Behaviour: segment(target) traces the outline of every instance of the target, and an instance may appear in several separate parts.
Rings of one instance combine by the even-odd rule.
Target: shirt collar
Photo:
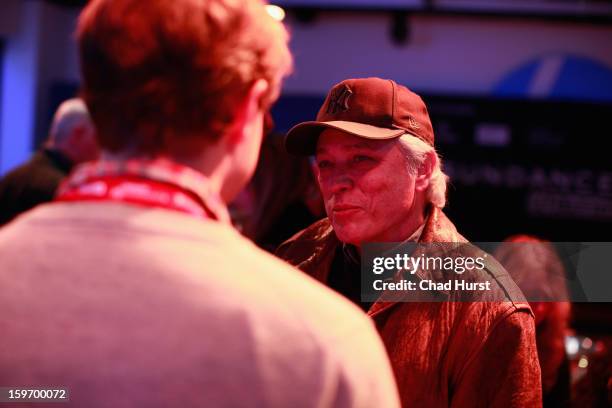
[[[42,150],[45,155],[61,170],[66,173],[70,172],[74,164],[67,156],[58,150],[53,149],[45,147]]]
[[[71,188],[83,183],[91,178],[113,176],[134,176],[174,185],[190,192],[197,196],[218,221],[231,224],[229,213],[225,204],[218,193],[213,190],[209,178],[203,174],[191,168],[163,158],[153,159],[127,159],[123,160],[107,159],[84,163],[76,167],[65,181],[61,188]]]

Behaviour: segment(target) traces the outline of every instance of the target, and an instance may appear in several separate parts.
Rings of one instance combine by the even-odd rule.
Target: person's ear
[[[236,108],[234,120],[232,127],[232,131],[228,132],[227,143],[231,145],[239,144],[245,137],[253,137],[254,126],[260,127],[263,133],[263,113],[261,109],[261,100],[263,96],[267,91],[269,87],[269,83],[263,79],[259,79],[252,84],[247,93],[239,102]]]
[[[424,160],[417,171],[415,182],[415,189],[418,191],[426,191],[430,183],[430,179],[438,160],[436,155],[434,151],[429,151],[426,155]]]

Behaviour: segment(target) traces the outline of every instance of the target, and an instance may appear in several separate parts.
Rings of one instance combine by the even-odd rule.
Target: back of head
[[[61,143],[68,138],[73,129],[80,125],[91,125],[91,122],[87,108],[82,99],[78,98],[72,98],[61,103],[54,115],[49,134],[49,138],[52,143]]]
[[[80,16],[77,30],[83,78],[83,94],[98,130],[101,147],[110,152],[129,151],[144,154],[197,150],[221,137],[234,118],[236,105],[256,80],[265,79],[271,85],[260,102],[265,108],[277,98],[281,79],[291,68],[291,58],[287,46],[288,36],[283,26],[268,15],[262,2],[258,0],[92,0]]]
[[[529,300],[558,301],[567,301],[569,296],[566,282],[564,266],[554,247],[550,242],[528,235],[515,235],[506,239],[495,251],[493,255],[508,271]]]
[[[83,100],[79,98],[73,98],[65,101],[59,106],[55,113],[49,133],[49,137],[47,141],[47,146],[53,149],[61,151],[65,155],[74,163],[78,163],[90,160],[94,160],[98,155],[98,146],[96,140],[96,132],[87,108]]]

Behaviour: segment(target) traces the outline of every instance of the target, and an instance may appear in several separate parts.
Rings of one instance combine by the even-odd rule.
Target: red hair
[[[268,15],[262,2],[257,0],[92,0],[80,15],[77,32],[83,80],[82,93],[98,130],[100,146],[109,151],[135,151],[141,153],[155,153],[173,150],[180,146],[200,148],[220,137],[232,122],[236,104],[240,102],[257,79],[266,79],[271,86],[261,102],[264,110],[277,98],[282,78],[291,68],[291,56],[287,47],[288,36],[283,26]]]

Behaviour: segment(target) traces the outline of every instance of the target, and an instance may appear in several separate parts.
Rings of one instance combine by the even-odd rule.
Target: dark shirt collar
[[[55,166],[64,172],[69,173],[74,165],[74,163],[64,154],[58,150],[52,149],[46,147],[42,149],[43,154],[51,160]]]
[[[346,262],[354,265],[361,266],[361,258],[360,254],[358,250],[355,246],[350,244],[342,243],[342,252],[344,256]],[[424,228],[425,224],[424,222],[420,227],[416,229],[410,237],[399,244],[401,245],[410,242],[418,242]]]

